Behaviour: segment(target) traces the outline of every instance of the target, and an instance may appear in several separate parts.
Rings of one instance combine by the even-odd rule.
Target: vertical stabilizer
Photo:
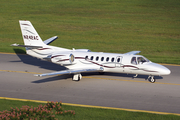
[[[25,45],[43,46],[45,45],[44,43],[38,34],[33,26],[30,21],[24,21],[20,20],[19,22],[22,34],[22,35],[24,42]]]

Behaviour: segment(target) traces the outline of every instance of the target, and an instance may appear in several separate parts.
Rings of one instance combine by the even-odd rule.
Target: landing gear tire
[[[80,76],[77,77],[79,78],[75,81],[80,81]]]
[[[73,75],[73,76],[72,80],[75,81],[80,81],[82,79],[82,75],[80,74],[77,74]]]
[[[157,80],[153,77],[155,76],[150,76],[152,77],[148,77],[148,80],[152,83],[153,83]]]

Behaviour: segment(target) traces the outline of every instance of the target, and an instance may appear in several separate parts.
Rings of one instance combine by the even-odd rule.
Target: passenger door
[[[122,56],[121,58],[121,56],[117,56],[116,59],[115,66],[117,67],[121,67]]]

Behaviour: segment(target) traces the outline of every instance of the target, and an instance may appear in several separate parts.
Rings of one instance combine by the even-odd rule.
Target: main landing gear
[[[157,80],[153,77],[155,76],[149,76],[148,78],[148,82],[149,80],[152,84],[153,83]]]
[[[75,81],[80,81],[82,79],[82,75],[80,74],[74,74],[72,80]],[[153,83],[157,80],[153,77],[155,76],[151,76],[151,75],[146,79],[152,83]],[[138,74],[137,74],[133,77],[137,77]]]
[[[72,79],[73,81],[77,81],[81,80],[82,76],[81,74],[74,74]]]

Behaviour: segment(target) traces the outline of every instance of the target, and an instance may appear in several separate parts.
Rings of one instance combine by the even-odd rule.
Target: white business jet
[[[168,75],[172,72],[169,69],[161,65],[154,63],[150,61],[146,58],[140,55],[136,55],[141,51],[132,51],[124,54],[110,53],[96,52],[92,52],[88,49],[69,49],[58,47],[50,46],[49,44],[56,39],[57,39],[57,35],[44,41],[42,41],[42,40],[34,28],[30,21],[23,21],[19,21],[22,34],[22,36],[24,41],[24,45],[14,44],[10,45],[13,46],[26,47],[26,53],[31,56],[42,59],[43,60],[49,61],[53,63],[58,64],[67,68],[66,70],[59,71],[48,73],[34,75],[37,76],[62,75],[65,74],[73,74],[73,80],[79,81],[82,77],[81,73],[88,72],[98,72],[102,73],[107,72],[113,72],[120,73],[135,74],[134,78],[135,76],[136,78],[138,74],[145,75],[149,75],[148,80],[153,83],[156,81],[154,77],[155,76]]]

